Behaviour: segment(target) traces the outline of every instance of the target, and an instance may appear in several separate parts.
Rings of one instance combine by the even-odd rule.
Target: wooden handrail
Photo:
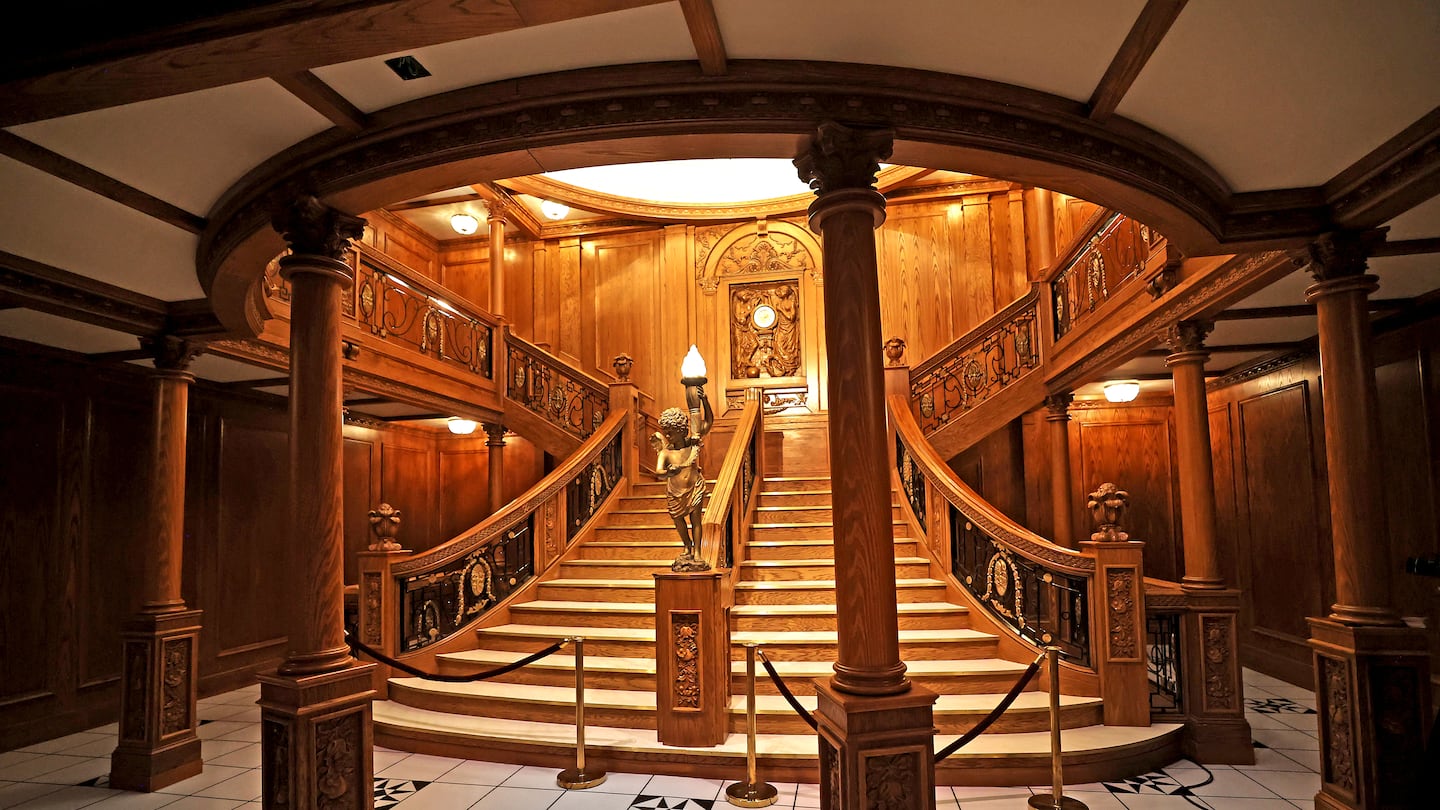
[[[1111,209],[1102,207],[1093,212],[1071,238],[1064,251],[1058,254],[1050,266],[1043,274],[1041,281],[1046,284],[1050,284],[1067,268],[1072,265],[1094,235],[1103,229],[1118,212]]]
[[[611,414],[578,450],[523,494],[472,528],[424,554],[393,566],[391,570],[397,576],[411,576],[424,573],[457,560],[513,526],[533,513],[548,500],[561,494],[565,486],[590,464],[597,460],[606,447],[625,426],[628,414],[618,411]],[[636,471],[626,471],[626,475],[633,476]]]
[[[359,257],[375,266],[387,275],[402,280],[405,286],[421,292],[457,313],[486,324],[493,329],[498,329],[502,321],[492,314],[480,309],[458,293],[414,271],[380,251],[363,243],[355,244]]]
[[[938,489],[945,499],[962,510],[967,518],[979,525],[993,538],[1011,551],[1032,561],[1069,573],[1085,576],[1092,576],[1096,568],[1093,557],[1055,544],[1024,528],[998,510],[961,480],[934,450],[925,437],[909,408],[909,402],[905,397],[892,394],[888,399],[888,410],[897,433],[930,482]]]
[[[712,569],[735,567],[733,559],[726,559],[726,523],[730,522],[732,539],[741,538],[748,540],[748,526],[757,500],[756,493],[761,478],[758,445],[763,445],[763,409],[761,399],[757,396],[747,398],[708,502],[702,522],[701,554]],[[745,480],[746,458],[751,459],[750,481]],[[733,545],[744,547],[742,542]]]

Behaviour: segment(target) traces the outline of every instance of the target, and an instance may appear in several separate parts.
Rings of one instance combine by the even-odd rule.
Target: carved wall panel
[[[1202,661],[1201,665],[1204,682],[1204,702],[1207,710],[1234,710],[1237,706],[1237,686],[1234,681],[1234,674],[1239,668],[1232,663],[1231,658],[1235,646],[1233,617],[1228,616],[1199,616],[1202,645]]]
[[[675,612],[671,613],[672,646],[674,650],[676,671],[673,705],[678,709],[701,709],[700,654],[700,615],[696,612]]]
[[[807,274],[819,281],[818,252],[812,252],[813,239],[806,240],[795,233],[758,225],[735,228],[735,232],[752,231],[731,241],[732,235],[721,237],[716,244],[719,253],[701,269],[701,284],[705,294],[715,294],[721,277],[767,274],[784,274],[799,277]],[[707,252],[705,259],[712,259]]]
[[[1356,790],[1355,767],[1355,731],[1353,717],[1353,695],[1348,664],[1345,660],[1317,655],[1318,670],[1317,677],[1320,690],[1321,732],[1329,741],[1322,764],[1322,779],[1352,793]]]
[[[920,810],[930,805],[928,798],[920,795],[918,786],[923,784],[920,772],[922,751],[904,751],[869,755],[863,757],[861,792],[864,797],[864,807],[880,810]]]
[[[1107,566],[1105,570],[1105,596],[1108,615],[1108,655],[1110,660],[1139,661],[1139,649],[1135,631],[1136,573],[1132,568]]]
[[[363,729],[364,712],[351,712],[344,715],[315,722],[316,793],[318,810],[345,810],[363,806],[362,793],[370,790],[372,786],[360,784],[364,769],[362,761]]]
[[[732,284],[729,288],[730,312],[730,375],[732,379],[785,378],[800,376],[802,372],[801,319],[799,286],[797,281],[786,280],[749,284]]]
[[[187,730],[192,726],[189,695],[191,690],[193,643],[189,637],[166,640],[163,647],[163,680],[161,686],[162,712],[161,737]]]

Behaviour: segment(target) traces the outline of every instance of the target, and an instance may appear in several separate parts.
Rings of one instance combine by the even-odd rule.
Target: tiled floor
[[[117,729],[111,725],[0,754],[0,808],[134,810],[163,807],[169,810],[214,810],[260,806],[260,764],[258,686],[202,700],[199,708],[205,769],[202,774],[153,794],[128,793],[104,788]],[[1257,765],[1245,767],[1213,766],[1205,768],[1182,759],[1158,772],[1119,782],[1072,785],[1065,790],[1093,810],[1155,810],[1199,808],[1222,810],[1309,807],[1320,785],[1313,694],[1249,670],[1245,673],[1247,712],[1257,746]],[[406,810],[628,810],[711,810],[731,807],[724,799],[724,780],[612,773],[602,786],[570,793],[555,786],[556,770],[413,754],[376,748],[376,807]],[[977,810],[1021,810],[1032,791],[1049,792],[1049,787],[941,787],[937,792],[938,808]],[[817,785],[780,783],[778,809],[819,807]]]

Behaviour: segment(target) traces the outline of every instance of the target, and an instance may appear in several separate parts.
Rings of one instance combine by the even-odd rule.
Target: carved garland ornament
[[[1232,642],[1232,619],[1227,616],[1205,616],[1200,619],[1203,642],[1203,670],[1205,689],[1205,703],[1209,709],[1232,710],[1236,708],[1233,671],[1231,664]]]
[[[700,709],[699,644],[699,616],[692,614],[673,614],[672,623],[672,645],[675,652],[676,675],[674,693],[674,704],[675,708]]]
[[[182,732],[191,727],[189,692],[191,671],[191,641],[188,637],[168,640],[164,644],[163,663],[161,736]]]
[[[871,810],[917,810],[927,805],[913,788],[920,783],[918,754],[913,752],[885,755],[873,755],[865,758],[864,778],[865,782],[865,807]]]
[[[362,713],[353,712],[343,716],[317,722],[315,726],[316,798],[318,810],[345,810],[360,805],[359,764]]]
[[[1347,661],[1319,656],[1320,671],[1319,677],[1324,693],[1325,718],[1322,726],[1328,737],[1328,745],[1322,746],[1325,759],[1324,778],[1352,794],[1356,787],[1354,766],[1355,760],[1354,744],[1355,740],[1351,716],[1351,691]]]
[[[380,572],[366,571],[363,575],[364,643],[374,646],[383,644],[381,621],[382,589],[382,578]]]
[[[1135,631],[1135,571],[1130,568],[1106,567],[1106,596],[1109,613],[1109,656],[1111,660],[1136,660],[1138,648]]]

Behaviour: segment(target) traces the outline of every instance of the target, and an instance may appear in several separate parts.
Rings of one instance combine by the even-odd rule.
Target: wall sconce
[[[542,200],[540,204],[541,212],[547,219],[554,220],[560,220],[565,218],[570,211],[569,207],[561,203],[548,200]]]
[[[447,427],[452,434],[461,435],[468,435],[474,432],[477,425],[475,421],[456,416],[457,417],[450,417],[447,421]]]
[[[1134,401],[1138,395],[1140,387],[1138,381],[1115,381],[1107,383],[1102,387],[1107,401],[1114,403],[1120,403]]]
[[[475,216],[467,213],[461,213],[453,215],[450,220],[453,230],[462,235],[469,235],[474,234],[478,230],[479,222]]]

